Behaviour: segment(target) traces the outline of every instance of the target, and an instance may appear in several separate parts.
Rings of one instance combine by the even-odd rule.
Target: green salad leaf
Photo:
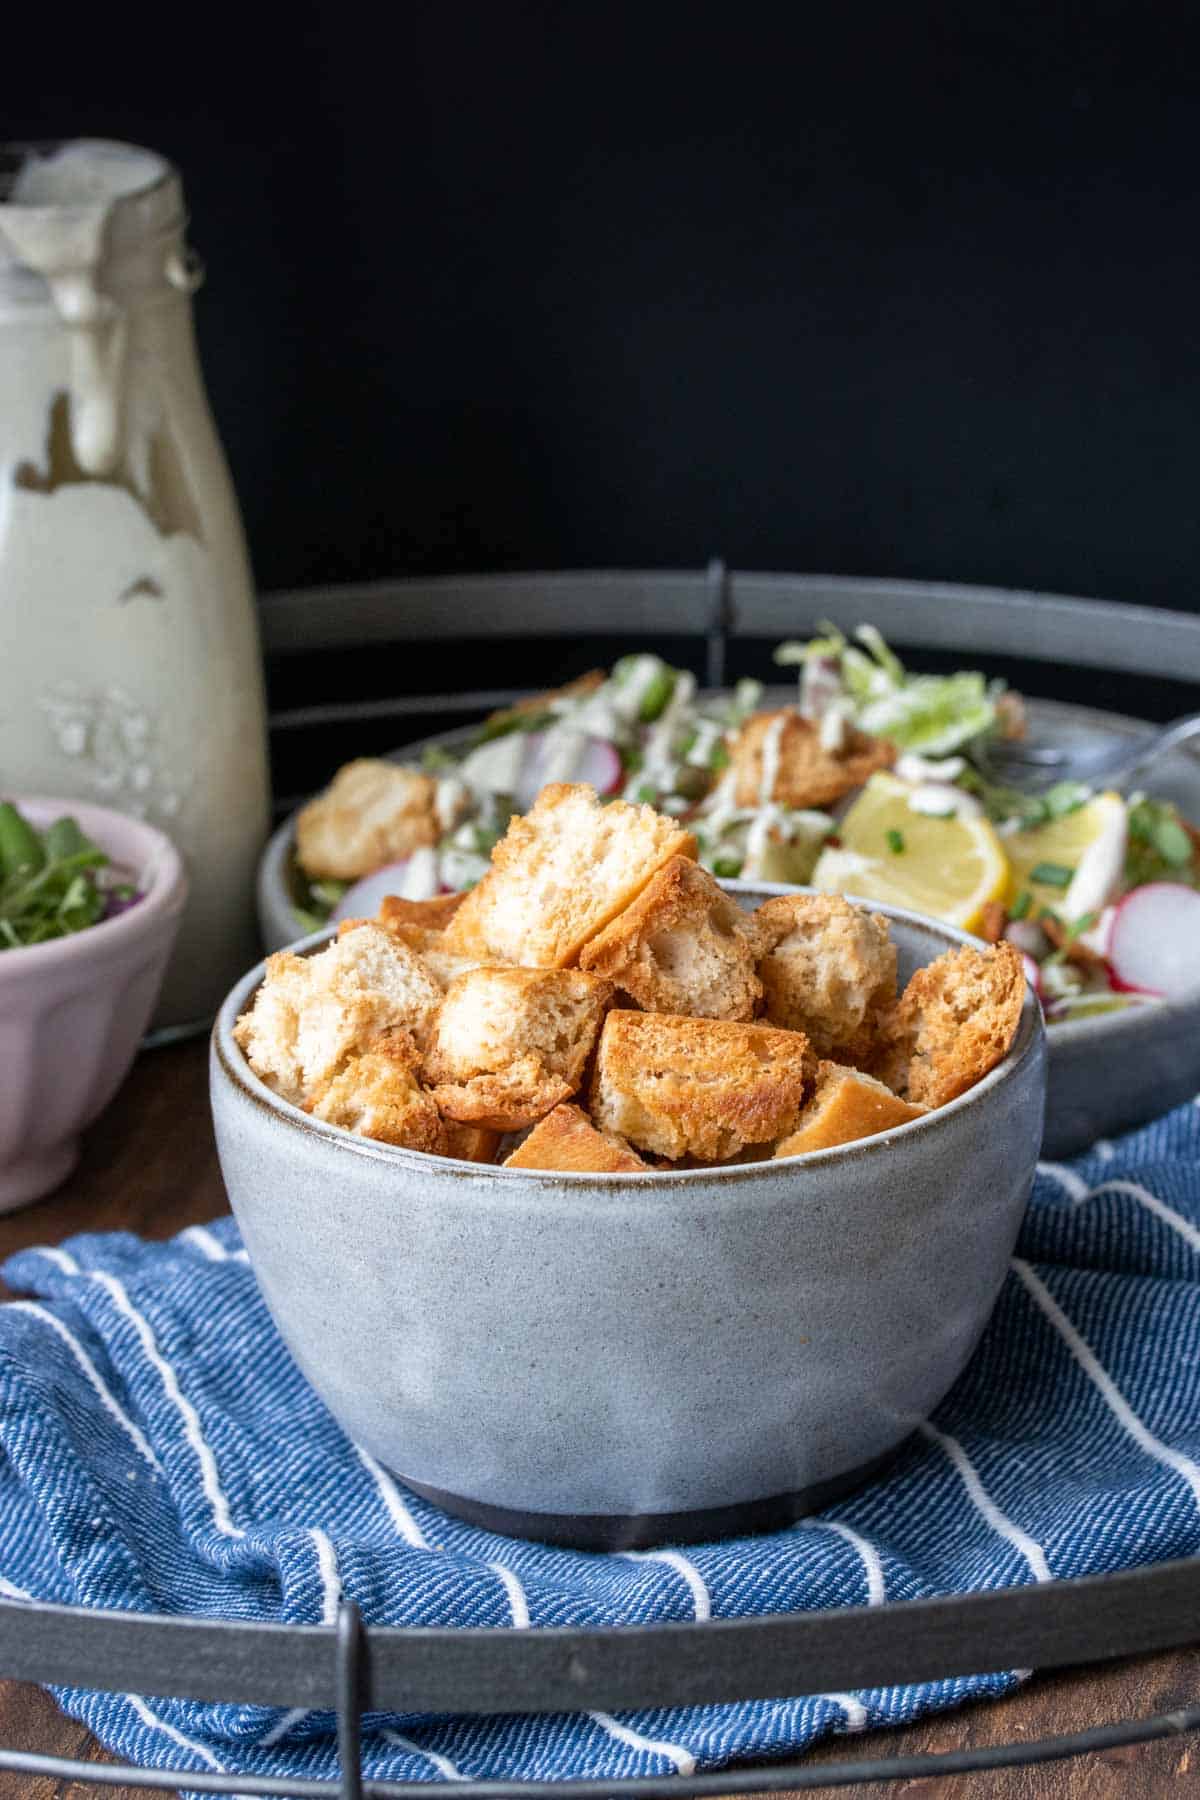
[[[995,701],[1001,690],[976,671],[962,671],[948,676],[910,675],[874,625],[859,625],[852,644],[834,625],[821,624],[820,635],[809,641],[784,643],[775,652],[775,662],[781,666],[804,665],[814,660],[836,662],[844,696],[851,702],[854,723],[865,732],[887,739],[901,748],[930,756],[946,756],[995,729],[997,718]]]
[[[0,802],[0,950],[32,946],[73,934],[101,921],[108,914],[110,895],[95,879],[95,872],[110,863],[106,853],[85,836],[74,819],[65,815],[40,833],[11,802]],[[111,898],[121,900],[116,889]]]
[[[1131,887],[1158,880],[1170,880],[1200,887],[1200,855],[1175,806],[1167,801],[1154,800],[1139,794],[1131,797],[1128,809],[1128,841],[1126,863],[1126,880]]]

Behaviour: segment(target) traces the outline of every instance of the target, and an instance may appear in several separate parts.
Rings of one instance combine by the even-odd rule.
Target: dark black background
[[[92,131],[151,142],[182,165],[209,282],[197,305],[204,366],[265,589],[418,571],[606,565],[697,565],[716,552],[736,566],[954,578],[1195,607],[1200,426],[1197,35],[1183,6],[1053,5],[670,6],[419,3],[378,15],[359,8],[95,10],[10,23],[5,129],[14,137]]]

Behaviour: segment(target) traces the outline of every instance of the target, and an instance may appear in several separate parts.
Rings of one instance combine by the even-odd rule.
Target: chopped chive
[[[1009,915],[1011,920],[1018,921],[1024,919],[1029,913],[1032,903],[1032,895],[1028,889],[1022,889],[1016,896],[1010,909]]]
[[[1033,883],[1063,889],[1069,887],[1074,875],[1075,871],[1069,867],[1051,862],[1043,862],[1036,865],[1031,872],[1030,879]]]
[[[716,876],[731,879],[737,878],[741,871],[742,865],[740,859],[724,857],[715,859],[713,865],[713,871]]]
[[[886,833],[886,841],[891,852],[895,854],[903,853],[905,849],[905,840],[902,832],[895,828],[889,828]]]
[[[1172,867],[1185,867],[1192,859],[1192,844],[1187,834],[1175,819],[1163,818],[1154,824],[1150,839],[1162,858]]]

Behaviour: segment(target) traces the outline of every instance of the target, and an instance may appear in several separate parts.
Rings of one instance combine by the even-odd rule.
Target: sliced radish
[[[436,852],[431,849],[419,849],[404,859],[387,865],[362,878],[348,889],[332,912],[331,918],[334,923],[350,918],[375,918],[384,898],[393,895],[409,899],[433,898],[440,890]]]
[[[1136,888],[1118,903],[1109,941],[1109,956],[1115,989],[1152,994],[1172,1000],[1200,988],[1200,891],[1176,882],[1155,882]]]
[[[561,781],[588,783],[603,797],[615,793],[623,783],[623,766],[615,748],[608,740],[558,727],[547,731],[528,734],[512,799],[519,811],[528,810],[546,783]]]

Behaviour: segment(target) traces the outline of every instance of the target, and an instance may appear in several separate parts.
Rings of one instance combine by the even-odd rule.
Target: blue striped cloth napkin
[[[89,1236],[12,1257],[2,1275],[31,1299],[0,1308],[0,1592],[76,1605],[310,1623],[331,1622],[343,1592],[375,1623],[523,1628],[698,1619],[870,1604],[1116,1570],[1200,1551],[1200,1106],[1192,1105],[1066,1166],[1043,1165],[1013,1265],[988,1332],[965,1375],[887,1477],[825,1513],[774,1535],[636,1555],[592,1556],[503,1539],[457,1522],[405,1491],[336,1427],[276,1336],[230,1219],[155,1245],[124,1234]],[[904,1721],[1015,1685],[1021,1672],[903,1687],[678,1710],[520,1718],[372,1717],[363,1740],[370,1775],[402,1779],[629,1777],[786,1756],[824,1736]],[[292,1777],[336,1774],[331,1716],[70,1689],[55,1697],[120,1756],[149,1765]]]

